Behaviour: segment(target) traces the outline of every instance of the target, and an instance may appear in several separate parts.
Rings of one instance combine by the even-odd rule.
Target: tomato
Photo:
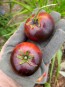
[[[35,14],[33,15],[29,18],[27,20],[25,24],[25,30],[24,30],[27,37],[32,40],[35,41],[39,41],[37,42],[42,41],[44,41],[48,39],[52,34],[54,30],[55,24],[53,19],[50,14],[49,14],[45,12],[40,12],[35,18]]]
[[[25,76],[29,76],[35,73],[38,69],[39,68],[42,61],[42,52],[39,48],[39,47],[32,43],[28,42],[24,42],[19,44],[14,48],[14,49],[11,55],[11,63],[14,70],[16,72],[20,75]]]

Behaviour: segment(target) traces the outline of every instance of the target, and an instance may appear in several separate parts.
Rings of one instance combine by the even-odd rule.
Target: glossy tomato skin
[[[32,15],[32,17],[28,18],[25,24],[25,33],[28,38],[34,41],[44,41],[48,39],[52,34],[53,33],[55,24],[53,19],[50,14],[49,14],[45,12],[40,12],[36,18],[37,19],[35,23],[34,19],[35,15]]]
[[[38,48],[35,44],[28,42],[24,42],[20,44],[15,47],[12,53],[11,58],[11,63],[14,70],[20,75],[25,76],[29,76],[35,73],[38,69],[39,68],[42,61],[42,53],[40,49],[39,50],[39,46]],[[30,52],[29,55],[33,55],[33,59],[32,57],[31,62],[33,65],[30,65],[30,61],[29,63],[27,62],[26,62],[22,64],[19,63],[23,61],[17,57],[19,56],[23,56],[22,55],[20,52],[20,51],[23,52],[24,56],[26,51],[27,53],[27,51]]]

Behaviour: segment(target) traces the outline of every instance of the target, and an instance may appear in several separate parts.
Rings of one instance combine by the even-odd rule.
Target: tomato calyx
[[[20,49],[20,54],[18,56],[17,54],[17,58],[21,60],[22,61],[18,63],[21,64],[27,63],[32,66],[38,66],[32,62],[30,61],[34,58],[33,54],[30,53],[30,51],[22,52]]]
[[[38,25],[38,20],[39,19],[35,18],[32,20],[33,24],[34,24]]]

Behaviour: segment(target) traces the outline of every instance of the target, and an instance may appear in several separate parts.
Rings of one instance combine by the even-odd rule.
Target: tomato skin
[[[11,63],[13,68],[15,72],[22,76],[29,76],[33,74],[37,71],[41,64],[42,60],[42,53],[38,46],[35,45],[35,44],[28,42],[24,42],[20,44],[15,47],[11,55]],[[33,55],[33,59],[32,57],[31,62],[33,65],[31,65],[27,62],[26,62],[22,64],[20,64],[21,61],[23,61],[16,56],[22,56],[22,54],[20,54],[20,51],[24,53],[25,56],[25,52],[29,51],[30,52],[29,55]]]
[[[29,18],[27,20],[25,24],[25,33],[28,38],[34,41],[39,41],[37,42],[42,41],[44,41],[48,39],[52,34],[54,30],[55,24],[53,19],[50,14],[49,14],[45,12],[40,12],[37,16],[36,18],[37,20],[36,24],[34,21],[34,16],[36,15],[33,15]]]

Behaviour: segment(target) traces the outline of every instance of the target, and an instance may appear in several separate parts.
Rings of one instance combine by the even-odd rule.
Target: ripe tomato
[[[28,76],[29,76],[36,72],[40,65],[42,61],[42,53],[38,46],[35,45],[35,44],[28,42],[24,42],[22,43],[17,45],[14,49],[11,55],[11,63],[13,68],[19,75]]]
[[[25,24],[25,33],[28,38],[34,41],[39,41],[37,42],[41,41],[44,41],[48,39],[52,34],[53,33],[55,24],[53,19],[50,14],[49,14],[45,12],[40,12],[36,17],[35,19],[35,15],[33,15],[29,18],[27,20]]]

